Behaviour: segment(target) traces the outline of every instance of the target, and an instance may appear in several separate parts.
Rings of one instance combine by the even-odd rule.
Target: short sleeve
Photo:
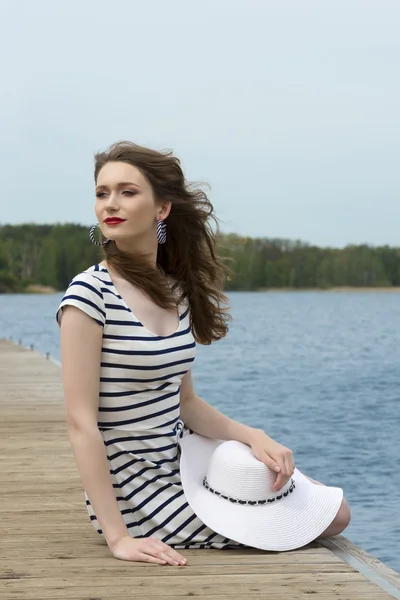
[[[86,272],[83,272],[74,277],[65,293],[57,310],[56,315],[57,323],[59,327],[61,324],[62,309],[68,305],[75,306],[92,318],[102,327],[104,327],[106,316],[103,294],[101,290],[101,282],[97,277]]]

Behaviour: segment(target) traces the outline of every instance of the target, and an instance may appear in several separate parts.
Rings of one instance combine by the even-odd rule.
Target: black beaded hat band
[[[278,500],[280,500],[292,493],[295,488],[295,480],[291,477],[291,484],[289,488],[284,492],[274,497],[266,499],[253,501],[251,500],[242,500],[230,497],[212,488],[208,483],[206,477],[204,477],[203,482],[203,487],[209,491],[213,494],[218,496],[231,502],[236,504],[253,506],[260,505],[264,505],[268,503],[272,503]]]

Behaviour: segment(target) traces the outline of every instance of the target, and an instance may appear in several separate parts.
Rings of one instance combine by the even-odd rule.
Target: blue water
[[[270,436],[292,449],[299,470],[326,484],[342,487],[352,508],[352,522],[344,535],[400,573],[400,500],[399,483],[400,461],[400,294],[373,292],[328,293],[312,292],[290,293],[238,293],[229,294],[233,318],[228,337],[208,347],[199,346],[193,372],[196,392],[226,414],[249,425],[263,428]],[[27,347],[33,342],[36,349],[59,360],[59,335],[54,315],[62,295],[0,295],[0,337],[12,337]]]

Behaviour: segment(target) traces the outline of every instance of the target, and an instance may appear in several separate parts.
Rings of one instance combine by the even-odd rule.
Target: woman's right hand
[[[138,562],[148,562],[163,565],[168,564],[176,566],[186,565],[186,559],[172,548],[157,538],[153,537],[147,538],[132,538],[129,534],[121,539],[110,548],[115,558],[122,560]]]

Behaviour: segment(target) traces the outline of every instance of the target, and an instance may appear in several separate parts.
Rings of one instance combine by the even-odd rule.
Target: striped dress
[[[171,336],[158,336],[146,329],[138,320],[117,291],[106,268],[96,264],[74,277],[59,305],[56,316],[59,326],[63,307],[67,305],[78,307],[96,321],[103,331],[98,418],[98,424],[105,446],[113,488],[119,508],[131,536],[137,538],[155,536],[174,548],[222,548],[241,545],[212,531],[193,512],[185,498],[180,476],[179,438],[190,433],[180,418],[180,389],[182,378],[192,365],[195,357],[196,344],[190,328],[189,306],[186,297],[179,306],[179,326]],[[103,535],[88,496],[85,491],[86,506],[92,523],[98,533]]]

